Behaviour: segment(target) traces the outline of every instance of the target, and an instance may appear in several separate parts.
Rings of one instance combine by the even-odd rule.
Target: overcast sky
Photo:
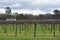
[[[4,9],[6,7],[9,6],[14,12],[18,10],[18,12],[25,12],[26,13],[26,12],[30,12],[30,13],[32,12],[37,14],[37,13],[42,13],[42,12],[45,13],[45,12],[52,12],[53,9],[60,9],[60,0],[0,0],[0,10],[2,12],[2,9]],[[14,10],[15,10],[15,11]]]

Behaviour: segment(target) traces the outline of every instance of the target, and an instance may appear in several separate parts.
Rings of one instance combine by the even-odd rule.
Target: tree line
[[[19,14],[16,12],[12,15],[0,14],[0,20],[6,20],[6,18],[16,18],[18,20],[29,20],[42,19],[60,19],[60,10],[56,9],[52,12],[54,12],[54,14],[49,14],[51,13],[37,15],[27,14],[24,15],[23,13],[21,14]]]

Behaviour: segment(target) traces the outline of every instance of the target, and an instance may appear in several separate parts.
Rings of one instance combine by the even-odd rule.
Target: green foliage
[[[56,35],[54,38],[53,34],[54,35],[53,33],[50,33],[51,27],[50,29],[51,25],[49,24],[44,24],[46,25],[42,24],[37,24],[36,29],[36,37],[34,37],[34,24],[30,24],[24,23],[26,24],[21,25],[23,24],[17,24],[17,36],[15,36],[16,26],[16,24],[5,24],[6,26],[6,31],[8,32],[4,33],[4,31],[2,27],[3,26],[5,27],[3,24],[1,27],[1,23],[0,26],[0,40],[59,40],[60,39],[59,36],[60,38],[60,33],[59,28],[60,24],[56,24],[55,26],[57,26],[55,31],[55,35]],[[23,29],[22,31],[22,27],[23,25]],[[52,25],[53,25],[53,24],[52,23]]]

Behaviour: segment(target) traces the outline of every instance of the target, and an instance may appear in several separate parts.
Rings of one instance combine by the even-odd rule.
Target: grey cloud
[[[35,9],[39,9],[43,11],[50,11],[54,8],[59,8],[60,6],[59,7],[60,4],[54,5],[45,5],[41,4],[33,5],[31,1],[23,0],[3,0],[5,1],[0,0],[0,8],[3,8],[7,6],[11,7],[13,9],[28,9],[32,10]],[[17,4],[19,5],[16,5]]]

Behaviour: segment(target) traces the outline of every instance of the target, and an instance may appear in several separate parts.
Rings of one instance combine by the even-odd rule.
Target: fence
[[[46,26],[48,24],[48,28],[49,28],[51,33],[53,33],[54,38],[57,34],[56,34],[56,31],[57,29],[56,28],[58,27],[58,30],[60,31],[60,27],[58,25],[60,25],[60,19],[40,19],[40,20],[16,20],[16,21],[6,21],[6,20],[0,20],[0,25],[4,31],[4,32],[7,35],[8,32],[7,32],[8,27],[10,28],[10,31],[12,26],[12,31],[14,29],[15,31],[14,31],[14,34],[16,36],[18,35],[18,31],[19,31],[19,33],[21,33],[21,31],[23,31],[24,30],[25,31],[25,37],[27,33],[26,33],[28,29],[28,27],[26,27],[30,25],[33,24],[34,26],[32,30],[33,30],[33,36],[36,37],[37,34],[37,31],[36,30],[37,30],[37,27],[39,28],[37,25],[39,24],[41,24],[42,26],[39,27],[42,27],[44,25],[43,30],[44,30],[44,34],[45,34]],[[10,27],[6,25],[10,25]],[[31,25],[29,28],[32,27]],[[23,25],[25,26],[24,28]],[[27,24],[27,26],[25,26]],[[50,24],[50,27],[49,27]],[[19,30],[18,30],[19,27]],[[28,24],[30,24],[28,25]],[[19,26],[19,25],[21,25]],[[11,25],[10,25],[11,24]],[[25,25],[24,24],[25,24]],[[21,27],[20,26],[21,26]],[[15,27],[15,28],[14,28]],[[40,30],[39,31],[40,31]]]

